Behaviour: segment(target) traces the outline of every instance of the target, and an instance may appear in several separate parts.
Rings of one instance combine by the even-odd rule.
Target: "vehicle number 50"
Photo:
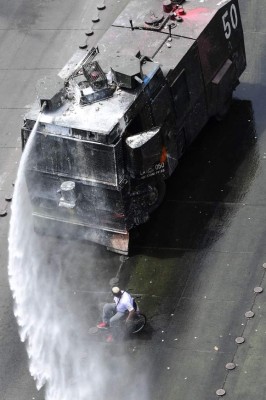
[[[238,24],[238,17],[236,7],[234,4],[232,4],[229,11],[228,10],[223,14],[222,18],[225,36],[226,39],[229,39],[231,35],[232,31],[232,29],[236,29]]]

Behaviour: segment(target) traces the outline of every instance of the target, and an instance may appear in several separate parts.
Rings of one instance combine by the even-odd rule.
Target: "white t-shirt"
[[[130,294],[124,291],[122,291],[122,295],[120,299],[118,297],[114,297],[114,300],[117,306],[117,312],[119,312],[123,313],[127,311],[131,311],[134,310],[133,303],[133,299],[130,295]]]

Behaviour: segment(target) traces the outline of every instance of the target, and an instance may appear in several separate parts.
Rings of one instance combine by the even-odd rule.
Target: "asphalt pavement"
[[[165,201],[149,221],[132,232],[130,257],[123,259],[97,246],[71,242],[73,269],[65,268],[65,278],[69,285],[70,299],[79,304],[78,312],[87,333],[98,315],[98,305],[107,300],[112,277],[117,277],[120,285],[139,295],[139,305],[149,318],[145,332],[123,344],[123,353],[127,358],[130,374],[124,382],[117,381],[109,396],[118,399],[130,389],[133,381],[137,389],[133,397],[139,398],[145,386],[145,400],[195,400],[217,399],[216,390],[225,390],[224,398],[232,400],[265,399],[266,391],[264,350],[266,345],[265,279],[266,201],[265,177],[266,173],[266,76],[264,67],[266,55],[264,19],[266,8],[264,0],[240,0],[247,55],[247,68],[235,93],[232,107],[222,122],[210,121],[183,157],[176,171],[168,182]],[[44,391],[37,391],[33,380],[28,371],[28,361],[24,345],[19,340],[7,275],[7,243],[10,202],[21,152],[20,131],[24,114],[35,97],[35,85],[38,79],[49,73],[57,73],[82,43],[93,45],[123,7],[122,1],[106,1],[106,10],[102,11],[98,24],[92,23],[92,17],[98,12],[95,2],[79,0],[74,3],[70,0],[37,2],[32,0],[14,1],[2,0],[0,15],[0,118],[1,131],[0,152],[0,209],[8,214],[0,218],[0,361],[0,400],[44,400]],[[119,356],[119,343],[107,348],[99,337],[91,337],[92,345],[106,352],[112,370]],[[93,247],[95,263],[88,268],[88,257]],[[67,246],[65,242],[57,241],[51,245],[55,248]],[[87,304],[92,303],[97,306],[88,311]],[[94,34],[88,37],[84,34],[92,29]],[[253,290],[258,287],[264,289],[260,294]],[[243,343],[237,343],[235,338],[244,338]],[[139,381],[145,378],[145,385]]]

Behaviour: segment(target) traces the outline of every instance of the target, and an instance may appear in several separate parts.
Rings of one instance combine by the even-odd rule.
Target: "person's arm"
[[[129,313],[126,319],[126,322],[133,318],[135,314],[135,312],[134,308],[130,311],[129,312]]]

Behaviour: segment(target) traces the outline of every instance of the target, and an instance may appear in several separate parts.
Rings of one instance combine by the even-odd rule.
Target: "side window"
[[[127,132],[126,136],[130,136],[148,130],[153,126],[152,115],[150,108],[148,104],[146,104],[134,117],[127,127],[126,132]]]
[[[185,70],[182,70],[182,71],[177,77],[171,86],[172,96],[173,96],[175,109],[178,121],[184,118],[186,112],[189,106],[190,101],[190,97],[188,89],[186,77]]]

